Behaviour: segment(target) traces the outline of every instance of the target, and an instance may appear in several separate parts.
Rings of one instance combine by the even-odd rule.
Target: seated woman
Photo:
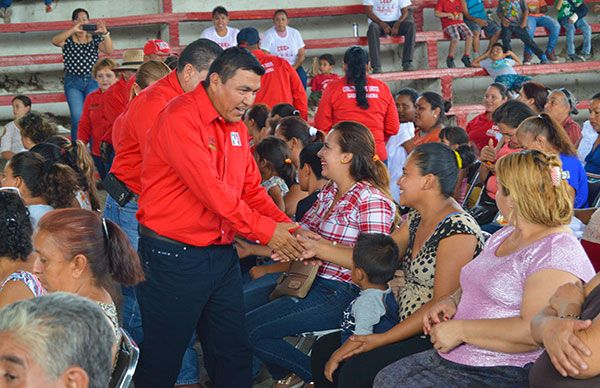
[[[15,187],[19,189],[24,202],[28,209],[33,227],[35,228],[40,218],[47,212],[57,208],[69,208],[75,203],[75,194],[78,189],[77,175],[71,168],[65,165],[48,161],[38,154],[30,151],[24,151],[13,156],[5,168],[5,173],[2,182],[2,187]]]
[[[542,84],[538,82],[534,81],[528,81],[523,83],[517,97],[517,100],[522,102],[529,106],[536,114],[542,113],[546,104],[549,92],[547,88]]]
[[[44,295],[45,291],[37,277],[32,274],[32,262],[27,260],[32,251],[32,245],[31,240],[32,228],[27,209],[19,195],[17,190],[0,189],[0,309],[16,301]]]
[[[495,110],[504,103],[508,101],[508,90],[502,83],[492,83],[486,90],[483,99],[483,103],[486,111],[474,117],[466,126],[466,131],[471,141],[479,151],[488,144],[491,139],[497,145],[499,134],[494,128],[495,125],[492,116]]]
[[[598,346],[598,317],[600,313],[600,275],[596,275],[588,284],[583,285],[579,282],[563,284],[550,299],[550,304],[539,314],[533,320],[531,326],[532,336],[537,343],[545,348],[545,352],[535,361],[530,373],[530,385],[534,388],[560,388],[595,387],[600,385],[600,355],[596,350]]]
[[[456,292],[439,302],[428,311],[423,320],[425,332],[429,334],[435,349],[413,355],[383,369],[375,379],[375,387],[396,387],[400,381],[407,386],[493,386],[528,387],[529,366],[542,352],[531,336],[530,323],[534,316],[543,309],[558,285],[579,280],[587,281],[593,277],[594,271],[580,244],[567,227],[573,214],[573,203],[568,191],[568,183],[560,177],[562,172],[558,157],[532,150],[506,155],[495,164],[498,181],[497,203],[501,213],[510,224],[492,236],[481,254],[462,269],[460,277],[460,287]]]
[[[51,137],[56,134],[56,128],[38,113],[30,112],[20,118],[15,122],[20,131],[22,143],[25,148],[29,150],[37,144],[45,142]]]
[[[360,233],[380,233],[389,234],[393,229],[396,207],[386,191],[389,186],[386,166],[375,156],[375,142],[368,128],[356,122],[340,122],[334,126],[319,154],[321,159],[323,175],[331,180],[318,195],[318,199],[302,219],[301,225],[320,235],[325,240],[352,246]],[[268,368],[275,380],[282,379],[291,372],[296,373],[295,385],[301,380],[311,382],[310,357],[286,341],[284,337],[310,331],[336,329],[347,305],[358,296],[358,289],[351,281],[350,259],[341,266],[336,263],[326,263],[322,265],[308,295],[302,299],[283,296],[270,302],[256,303],[261,306],[247,313],[246,320],[249,340],[255,354]]]
[[[33,237],[33,244],[35,252],[34,273],[39,276],[42,284],[49,292],[64,291],[86,297],[98,303],[112,323],[115,331],[116,338],[120,339],[119,325],[117,317],[117,312],[112,296],[115,291],[115,283],[132,286],[144,280],[140,260],[123,231],[114,223],[101,217],[98,213],[83,209],[62,209],[52,211],[43,216]]]
[[[434,92],[425,92],[416,100],[415,107],[415,115],[414,124],[416,129],[413,141],[415,146],[418,145],[433,142],[439,141],[439,134],[446,119],[446,114],[451,108],[451,102],[445,100],[438,94]]]
[[[567,180],[570,186],[569,191],[573,194],[574,200],[574,206],[576,209],[586,207],[588,199],[588,184],[586,174],[583,166],[577,156],[577,151],[571,142],[564,128],[555,120],[546,113],[543,113],[537,116],[529,118],[522,122],[517,129],[516,137],[519,144],[522,148],[536,150],[550,154],[558,155],[562,164],[562,168],[567,174]]]
[[[311,363],[316,387],[361,387],[372,386],[375,375],[385,366],[403,357],[430,348],[430,342],[422,337],[422,319],[425,311],[438,300],[458,288],[458,276],[461,267],[470,261],[483,247],[483,238],[476,222],[456,202],[452,197],[458,174],[457,155],[448,147],[437,142],[417,146],[409,156],[404,168],[404,172],[398,183],[402,192],[401,205],[412,208],[407,221],[391,234],[400,247],[401,268],[392,284],[400,309],[400,323],[385,333],[350,337],[355,344],[355,351],[340,355],[340,333],[335,333],[324,337],[317,342],[313,349]],[[345,265],[352,255],[352,249],[333,245],[322,239],[309,249],[321,259]],[[330,375],[327,379],[323,372],[327,370]],[[343,361],[337,368],[332,367]]]

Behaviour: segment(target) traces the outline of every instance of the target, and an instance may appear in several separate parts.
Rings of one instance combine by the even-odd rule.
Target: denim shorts
[[[473,21],[469,20],[464,21],[472,32],[478,32],[482,30],[484,31],[486,37],[489,38],[495,34],[500,31],[500,27],[494,20],[487,19],[487,25],[483,27]]]

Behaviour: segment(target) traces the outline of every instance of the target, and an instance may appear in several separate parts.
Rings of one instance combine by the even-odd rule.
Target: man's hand
[[[509,27],[510,23],[511,22],[507,19],[503,17],[501,19],[502,26],[505,27]]]
[[[276,252],[281,261],[297,260],[302,258],[303,248],[299,241],[289,232],[296,229],[298,225],[291,223],[278,223],[271,239],[267,245]]]
[[[387,23],[383,22],[382,22],[379,24],[385,35],[390,35],[392,33],[392,29]]]
[[[256,266],[252,267],[249,271],[249,274],[252,280],[255,280],[260,278],[270,273],[269,270],[268,265],[262,265],[260,266]]]
[[[489,23],[485,20],[484,19],[476,18],[475,21],[475,23],[479,25],[481,27],[486,27],[488,24]]]

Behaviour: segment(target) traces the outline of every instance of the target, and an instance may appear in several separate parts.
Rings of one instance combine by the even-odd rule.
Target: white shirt
[[[261,48],[268,50],[271,54],[284,59],[293,66],[296,62],[299,50],[305,47],[305,44],[301,36],[299,31],[288,26],[286,29],[286,36],[282,38],[277,33],[274,26],[264,32],[263,40],[261,42]]]
[[[406,123],[401,123],[397,134],[389,138],[386,147],[388,158],[387,160],[390,177],[390,191],[393,199],[399,203],[400,191],[397,182],[402,175],[402,171],[408,155],[406,149],[401,145],[414,137],[415,133],[415,128],[413,122],[408,122]]]
[[[0,152],[12,151],[14,153],[18,153],[25,150],[25,149],[22,143],[22,140],[19,128],[16,125],[14,121],[7,123],[3,132],[0,131],[1,138],[0,139]]]
[[[201,34],[201,38],[208,39],[216,43],[224,49],[226,49],[230,47],[237,46],[237,34],[240,32],[237,28],[227,27],[227,34],[223,37],[219,36],[214,26],[210,27],[205,29]]]
[[[592,151],[593,145],[597,138],[598,134],[593,128],[589,120],[584,122],[582,129],[582,139],[579,146],[577,151],[578,153],[578,158],[585,164],[585,159],[587,155]]]
[[[401,15],[401,10],[411,5],[411,0],[363,0],[363,5],[373,7],[373,12],[381,21],[388,22],[394,22],[399,20]],[[369,24],[373,21],[369,19]]]

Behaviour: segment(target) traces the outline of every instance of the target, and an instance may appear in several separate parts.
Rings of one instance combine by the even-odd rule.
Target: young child
[[[400,262],[398,246],[390,236],[382,234],[374,234],[361,233],[358,238],[354,247],[352,256],[354,267],[351,274],[353,282],[359,286],[362,290],[357,298],[352,301],[344,313],[344,317],[341,323],[342,331],[341,336],[342,346],[333,353],[325,367],[324,374],[329,381],[333,381],[333,375],[342,360],[342,356],[361,346],[361,342],[347,341],[351,335],[365,335],[386,332],[394,326],[399,323],[398,306],[388,282],[392,280]]]
[[[481,31],[483,31],[488,38],[488,50],[493,44],[497,42],[500,36],[501,28],[497,23],[489,18],[485,10],[484,0],[461,0],[463,9],[463,16],[465,23],[473,33],[473,57],[475,58],[479,56],[480,50],[480,39]]]
[[[12,100],[12,107],[14,120],[10,122],[4,127],[4,131],[0,131],[0,154],[1,158],[7,161],[11,159],[13,155],[25,150],[22,141],[20,131],[16,124],[19,119],[31,111],[31,107],[32,103],[29,97],[22,95],[17,95]]]
[[[438,0],[435,9],[435,16],[440,18],[443,30],[451,39],[448,56],[446,62],[448,68],[455,68],[454,58],[457,49],[458,43],[461,38],[465,40],[465,45],[464,54],[461,60],[466,68],[471,66],[470,54],[473,40],[473,33],[463,21],[463,8],[461,0]]]
[[[507,51],[511,51],[511,40],[513,35],[520,39],[526,47],[528,47],[540,60],[542,64],[548,64],[548,58],[544,51],[540,48],[529,34],[527,27],[527,20],[529,12],[525,0],[499,0],[496,12],[502,24],[501,37],[503,47]]]
[[[477,170],[477,166],[473,164],[477,159],[475,151],[469,143],[469,138],[466,130],[461,127],[452,126],[442,128],[439,135],[440,142],[447,145],[457,153],[460,160],[460,168],[458,177],[453,196],[456,201],[460,204],[464,201],[468,187],[468,183],[471,179]]]
[[[586,21],[582,14],[577,12],[578,8],[583,4],[583,0],[577,0],[573,1],[565,0],[556,0],[555,7],[558,11],[558,22],[565,28],[566,36],[567,55],[569,60],[575,62],[579,62],[587,60],[591,57],[591,37],[592,33],[590,25]],[[581,55],[577,55],[575,49],[574,40],[575,30],[578,29],[582,32],[583,40]]]
[[[522,65],[520,58],[511,51],[504,52],[503,45],[499,43],[495,43],[490,50],[474,60],[472,66],[484,68],[495,82],[502,84],[506,87],[509,92],[518,93],[522,84],[531,79],[529,77],[517,74],[513,66],[518,65]]]
[[[335,66],[335,58],[330,54],[324,54],[318,57],[318,72],[314,71],[312,72],[315,74],[311,81],[310,88],[311,86],[311,93],[309,97],[309,105],[313,108],[317,107],[321,98],[323,91],[327,86],[328,83],[339,78],[339,75],[332,72]]]
[[[293,182],[295,171],[294,167],[290,158],[290,152],[288,146],[284,141],[273,136],[269,136],[256,145],[255,154],[257,162],[263,181],[261,184],[267,191],[275,203],[281,210],[285,210],[285,205],[284,198]]]

